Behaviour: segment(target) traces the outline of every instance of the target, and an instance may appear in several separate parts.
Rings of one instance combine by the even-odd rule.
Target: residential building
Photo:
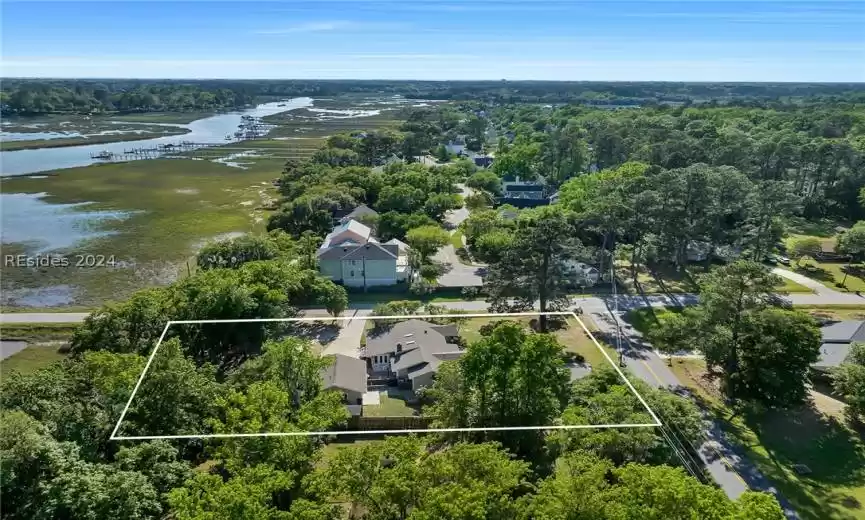
[[[367,390],[367,380],[366,363],[361,359],[342,354],[328,355],[333,361],[321,371],[324,390],[335,390],[342,393],[346,404],[354,405],[361,404],[363,395]]]
[[[364,204],[361,204],[346,214],[338,217],[337,222],[340,224],[344,224],[350,220],[355,220],[359,222],[362,222],[368,218],[379,216],[376,211]]]
[[[355,220],[351,219],[336,226],[331,233],[327,235],[317,253],[320,275],[349,287],[361,287],[365,289],[372,286],[393,285],[409,280],[411,275],[406,244],[396,241],[391,241],[382,245],[373,235],[371,228]]]
[[[445,148],[449,154],[454,155],[460,155],[466,153],[466,143],[464,137],[461,136],[445,144]]]
[[[812,367],[819,372],[827,372],[844,362],[849,355],[851,343],[858,342],[865,342],[865,321],[859,320],[845,320],[824,325],[821,329],[822,337],[822,344],[820,350],[820,358]]]
[[[570,260],[565,262],[565,272],[568,277],[573,280],[575,284],[581,287],[592,287],[596,285],[601,278],[599,270],[595,267],[578,261]]]
[[[506,181],[502,183],[502,195],[499,199],[499,204],[509,204],[519,208],[534,207],[549,204],[549,199],[547,193],[547,187],[543,182],[537,181],[521,181],[518,176],[514,181]]]
[[[454,325],[436,325],[419,319],[411,319],[394,324],[390,329],[376,334],[368,333],[365,346],[361,350],[361,359],[365,360],[368,371],[375,377],[395,378],[401,382],[409,382],[413,391],[431,385],[438,369],[442,362],[459,358],[463,352],[458,343],[458,331]]]

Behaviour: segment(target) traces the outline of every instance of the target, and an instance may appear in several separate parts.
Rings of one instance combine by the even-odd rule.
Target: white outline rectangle
[[[636,428],[659,427],[663,425],[656,414],[597,340],[576,313],[569,311],[543,312],[495,313],[451,313],[428,315],[329,317],[223,319],[213,320],[188,320],[168,321],[141,374],[108,440],[153,440],[231,438],[301,436],[358,435],[457,432],[556,430],[586,429]],[[389,319],[431,319],[444,317],[450,315],[465,318],[556,315],[573,317],[578,323],[655,421],[654,423],[583,425],[562,425],[498,427],[432,428],[426,429],[337,431],[309,432],[274,432],[184,435],[160,435],[116,436],[121,424],[170,326],[180,324],[295,322],[368,320]]]

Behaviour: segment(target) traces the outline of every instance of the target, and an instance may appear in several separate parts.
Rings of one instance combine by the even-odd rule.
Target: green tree
[[[784,514],[774,497],[761,493],[747,492],[734,502],[727,498],[720,489],[700,483],[679,469],[666,466],[651,466],[631,463],[617,468],[608,461],[582,452],[575,452],[557,460],[554,474],[540,483],[537,494],[527,499],[523,518],[545,519],[564,518],[590,518],[594,520],[614,520],[624,518],[639,518],[649,520],[689,520],[695,518],[734,520],[749,518],[755,520],[783,520]]]
[[[514,459],[495,444],[457,444],[433,451],[420,440],[410,437],[391,437],[380,443],[359,445],[341,449],[328,465],[327,481],[331,483],[334,495],[347,497],[367,511],[366,517],[372,519],[396,519],[443,520],[482,519],[502,520],[514,518],[517,506],[513,497],[527,486],[528,464]]]
[[[832,372],[832,377],[834,390],[839,394],[844,396],[847,404],[845,411],[856,420],[863,421],[865,417],[865,343],[855,343],[851,345],[850,352],[844,362]]]
[[[158,517],[162,511],[157,491],[145,475],[136,471],[126,471],[112,465],[90,463],[80,459],[76,445],[70,442],[58,442],[51,437],[46,428],[21,411],[3,412],[0,416],[0,462],[3,468],[2,488],[4,518],[18,519],[47,518],[85,518],[97,520],[108,520],[120,517],[136,520]]]
[[[775,408],[800,404],[806,396],[807,375],[811,364],[819,358],[820,334],[815,321],[805,313],[771,307],[772,292],[780,280],[759,263],[738,260],[706,275],[701,286],[701,303],[692,310],[687,321],[681,324],[682,331],[668,330],[673,337],[691,336],[690,343],[702,350],[711,374],[720,378],[722,391],[729,399],[753,401]]]
[[[437,147],[434,154],[435,158],[440,162],[446,163],[451,159],[450,154],[443,143]]]
[[[568,372],[561,358],[562,347],[553,336],[528,332],[518,323],[506,321],[495,325],[487,336],[470,346],[457,362],[462,383],[457,380],[453,369],[448,369],[441,383],[437,380],[427,394],[435,400],[428,411],[438,427],[454,427],[458,424],[468,424],[474,427],[538,426],[550,424],[559,414],[567,399]],[[489,432],[485,438],[498,440],[517,453],[534,453],[540,448],[538,432],[510,432],[506,435]]]
[[[161,344],[135,397],[119,430],[120,435],[192,435],[202,433],[206,430],[204,420],[214,413],[213,403],[222,391],[216,380],[216,368],[206,363],[198,368],[192,360],[184,357],[181,344],[175,337]]]
[[[465,207],[471,211],[476,211],[491,208],[495,202],[493,197],[490,193],[483,191],[479,191],[465,197]]]
[[[435,226],[439,224],[424,213],[417,213],[407,214],[391,211],[381,215],[378,225],[378,238],[382,241],[387,241],[395,238],[401,240],[405,240],[407,232],[412,229],[424,226]]]
[[[562,310],[570,303],[567,294],[571,287],[566,274],[569,268],[569,262],[575,261],[583,251],[583,245],[576,236],[576,230],[566,210],[559,206],[546,206],[523,212],[517,220],[513,241],[498,263],[490,264],[489,273],[485,281],[489,295],[490,308],[496,312],[508,310],[529,310],[534,308],[535,302],[539,302],[541,331],[545,331],[548,319],[546,312]]]
[[[799,266],[802,260],[802,259],[808,257],[813,258],[822,251],[822,244],[819,238],[806,236],[793,239],[791,242],[789,249],[789,253],[790,257],[796,260]]]
[[[303,232],[297,243],[297,248],[298,258],[303,268],[308,269],[317,269],[318,266],[316,254],[322,242],[320,238],[311,231],[308,230]]]
[[[467,186],[475,189],[484,191],[494,195],[500,195],[502,187],[500,178],[494,173],[488,170],[482,170],[473,174],[466,182]]]
[[[668,362],[672,367],[672,355],[678,352],[693,350],[693,341],[696,335],[694,328],[699,322],[686,311],[680,314],[674,313],[665,315],[659,322],[657,327],[650,329],[647,338],[656,348],[660,352],[668,355]]]
[[[443,221],[445,216],[448,211],[460,208],[463,202],[459,195],[442,193],[438,193],[430,196],[426,201],[423,208],[424,212],[431,218],[438,221]]]
[[[197,257],[198,268],[209,269],[221,267],[236,268],[248,261],[267,260],[283,256],[289,257],[293,254],[294,246],[289,237],[279,230],[276,230],[269,235],[245,235],[241,237],[211,243],[205,246],[199,253]]]
[[[437,250],[445,245],[449,242],[449,235],[445,230],[437,226],[422,226],[408,231],[406,235],[406,240],[410,247],[417,251],[424,263],[428,261],[429,257],[434,254]]]
[[[637,380],[634,385],[652,409],[664,418],[664,431],[658,428],[598,429],[578,429],[553,432],[546,440],[552,454],[560,454],[575,451],[592,452],[619,465],[628,462],[680,464],[681,461],[668,440],[671,436],[684,446],[689,446],[700,437],[703,426],[700,412],[692,401],[664,389],[655,389]],[[601,367],[593,370],[591,374],[576,382],[573,386],[570,404],[562,414],[561,423],[571,425],[624,424],[652,424],[654,420],[645,407],[624,383],[618,373],[610,367]]]
[[[494,264],[503,261],[504,257],[512,248],[516,237],[512,231],[497,230],[485,234],[476,239],[472,251],[477,259],[483,262]]]

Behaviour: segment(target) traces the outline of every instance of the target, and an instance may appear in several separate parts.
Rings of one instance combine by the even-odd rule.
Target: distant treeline
[[[68,112],[193,111],[239,108],[258,101],[293,96],[329,96],[347,94],[401,95],[412,99],[454,99],[506,103],[581,103],[595,105],[648,105],[664,103],[698,104],[702,103],[776,107],[784,104],[834,101],[865,102],[865,83],[694,83],[672,82],[563,82],[541,81],[396,81],[374,80],[61,80],[6,79],[0,94],[3,114],[38,114]]]

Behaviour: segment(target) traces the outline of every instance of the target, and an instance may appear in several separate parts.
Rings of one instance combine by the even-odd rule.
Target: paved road
[[[719,423],[711,419],[704,413],[706,424],[703,437],[694,448],[712,478],[725,492],[731,499],[735,499],[749,489],[768,492],[776,496],[788,519],[799,519],[798,515],[787,500],[779,493],[777,489],[727,438]],[[654,387],[682,390],[684,387],[665,362],[641,336],[641,334],[621,319],[624,312],[620,310],[618,316],[622,334],[622,346],[623,360],[630,372]],[[584,311],[591,316],[602,333],[614,337],[616,328],[612,308],[598,310],[593,302],[589,305],[583,305]],[[660,417],[663,423],[665,417]]]
[[[88,315],[88,313],[72,313],[59,312],[55,313],[12,313],[0,314],[0,324],[5,323],[75,323],[82,322]]]
[[[646,295],[645,297],[636,295],[618,295],[619,309],[626,310],[649,306],[657,307],[668,306],[691,305],[697,303],[700,298],[695,294],[682,293],[667,295]],[[852,304],[865,305],[865,297],[861,297],[854,294],[842,293],[826,288],[828,291],[821,294],[813,294],[793,293],[783,297],[794,305],[823,305]],[[89,313],[78,313],[12,313],[0,314],[0,324],[7,323],[75,323],[82,322]],[[604,309],[613,307],[613,296],[594,297],[588,296],[576,299],[585,310],[594,309]],[[370,303],[358,303],[349,305],[351,309],[370,309],[375,305]],[[463,266],[463,271],[470,271],[475,277],[479,267]],[[450,302],[458,305],[473,302]],[[463,265],[458,263],[452,265]]]
[[[471,266],[463,264],[460,260],[453,245],[449,243],[440,248],[432,258],[435,261],[448,266],[448,271],[438,278],[437,282],[444,287],[482,286],[483,282],[481,275],[485,266]],[[464,207],[455,210],[449,211],[445,219],[452,235],[456,232],[456,228],[469,216],[469,210]],[[457,184],[463,198],[470,195],[475,191],[462,184]]]

